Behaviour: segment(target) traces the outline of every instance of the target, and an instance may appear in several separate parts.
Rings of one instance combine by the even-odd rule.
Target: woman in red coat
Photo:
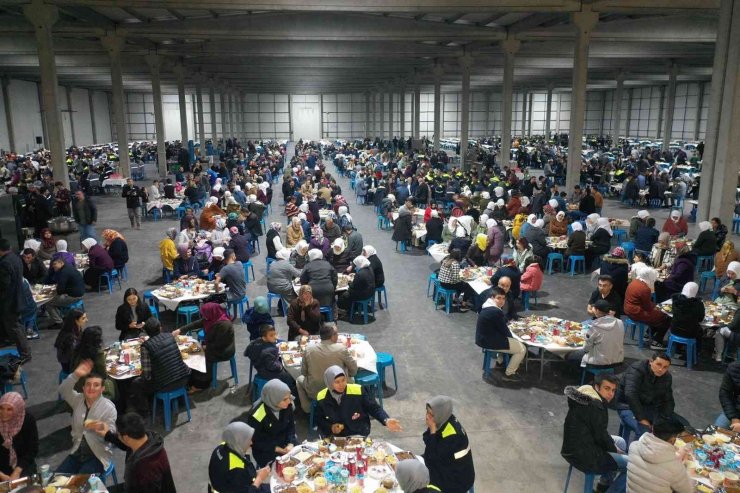
[[[656,307],[652,300],[652,294],[657,276],[657,271],[646,264],[634,264],[633,271],[635,278],[628,286],[625,294],[624,309],[624,314],[634,321],[645,323],[651,328],[652,336],[651,349],[664,350],[663,339],[670,326],[670,318]]]
[[[662,231],[669,233],[670,236],[686,236],[688,233],[688,226],[687,221],[681,214],[679,210],[673,210],[663,226]]]

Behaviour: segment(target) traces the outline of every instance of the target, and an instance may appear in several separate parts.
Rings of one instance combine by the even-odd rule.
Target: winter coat
[[[627,492],[638,493],[694,493],[694,483],[688,476],[686,468],[677,456],[674,445],[658,438],[651,433],[644,433],[637,442],[632,442],[629,449],[629,459],[627,477]]]
[[[277,417],[268,407],[260,398],[249,411],[246,423],[255,430],[252,445],[252,454],[258,467],[263,467],[275,459],[278,454],[275,450],[276,447],[284,447],[291,443],[295,445],[299,443],[296,436],[293,406],[280,410]]]
[[[431,433],[428,428],[423,434],[423,439],[425,444],[424,461],[430,473],[430,483],[446,493],[467,493],[474,483],[475,477],[473,458],[466,432],[455,416],[451,415],[449,419],[438,427],[435,433]]]
[[[549,249],[547,245],[546,235],[542,229],[532,226],[527,231],[525,237],[529,242],[532,247],[533,253],[543,259],[546,259],[549,253]]]
[[[412,216],[409,214],[403,214],[398,217],[394,224],[394,231],[392,236],[392,240],[397,242],[402,241],[410,241],[412,238]]]
[[[559,221],[554,217],[549,223],[549,236],[565,236],[567,233],[567,228],[568,224],[566,219]]]
[[[517,267],[505,265],[497,270],[496,271],[490,280],[492,286],[497,286],[501,277],[508,277],[511,281],[511,287],[508,293],[514,298],[519,298],[521,291],[520,282],[522,273]]]
[[[666,315],[656,308],[655,304],[652,301],[652,294],[649,287],[642,281],[636,279],[631,281],[625,293],[624,304],[624,314],[634,321],[647,323],[649,325],[657,325],[663,322]]]
[[[566,254],[567,256],[576,255],[585,255],[586,247],[586,233],[582,231],[574,231],[570,236],[567,241],[568,249],[567,247]]]
[[[658,230],[652,227],[644,226],[640,226],[637,230],[634,240],[635,249],[650,252],[654,244],[657,242],[659,234]]]
[[[684,217],[680,217],[678,223],[674,222],[671,218],[668,218],[664,224],[662,231],[668,233],[672,236],[684,236],[688,234],[688,225],[687,221]]]
[[[311,286],[314,298],[318,299],[322,306],[331,306],[334,304],[335,290],[338,280],[338,273],[328,261],[320,259],[308,262],[301,275],[300,280],[301,284],[307,284]]]
[[[520,287],[522,291],[536,292],[540,290],[542,285],[544,275],[537,262],[530,264],[523,273],[520,282]]]
[[[505,234],[497,225],[489,229],[487,240],[487,246],[486,250],[488,262],[490,266],[499,261],[504,249],[504,242]]]
[[[591,238],[592,244],[590,250],[593,255],[603,255],[609,252],[611,244],[611,237],[607,231],[602,228],[598,228],[593,234]]]
[[[672,308],[671,333],[677,336],[697,339],[702,337],[703,330],[700,324],[703,320],[705,315],[705,309],[703,301],[698,297],[689,298],[679,293],[672,296]]]
[[[669,417],[673,414],[675,405],[672,390],[672,376],[669,371],[659,377],[652,373],[647,359],[643,359],[633,363],[621,376],[619,385],[614,400],[617,409],[621,410],[628,409],[632,411],[637,421],[648,418],[645,407],[657,408],[658,416]]]
[[[444,227],[444,221],[440,218],[431,218],[426,224],[427,235],[426,236],[427,241],[431,241],[430,240],[438,242],[438,243],[442,241],[442,231]]]
[[[695,264],[695,256],[689,253],[678,256],[671,268],[671,272],[664,282],[665,286],[670,293],[675,293],[680,292],[685,284],[694,280]]]
[[[612,277],[613,285],[613,290],[617,292],[622,300],[624,299],[629,280],[629,264],[627,259],[606,256],[606,257],[602,258],[600,269],[600,275],[609,275]]]
[[[608,413],[607,404],[591,385],[584,385],[580,387],[567,386],[564,392],[567,398],[568,410],[564,423],[563,442],[561,449],[561,456],[570,464],[579,470],[584,472],[597,471],[610,464],[616,470],[617,464],[608,453],[616,453],[617,449],[608,431]]]
[[[503,311],[497,307],[493,306],[485,308],[479,313],[476,325],[476,331],[475,342],[480,348],[495,350],[509,350],[509,345],[508,338],[513,337],[506,323],[506,317]]]
[[[294,340],[299,334],[299,329],[303,329],[314,335],[318,335],[321,324],[321,320],[320,305],[318,300],[314,298],[310,305],[306,306],[301,305],[298,298],[290,303],[287,316],[287,322],[289,329],[288,340]]]
[[[717,239],[715,233],[710,229],[702,231],[694,242],[691,251],[698,256],[714,256],[717,250]]]
[[[129,493],[175,493],[176,489],[162,437],[155,432],[147,432],[147,442],[134,452],[119,439],[117,435],[109,431],[105,436],[105,440],[115,445],[120,449],[126,451],[126,456],[124,480],[124,492]]]
[[[583,357],[582,361],[588,365],[602,366],[618,364],[624,362],[624,328],[623,323],[620,319],[607,315],[590,322],[590,327],[586,334],[586,339],[584,349],[586,353]]]
[[[514,219],[512,225],[512,237],[516,240],[520,238],[522,227],[527,221],[527,214],[517,214]]]
[[[736,361],[728,365],[721,384],[719,394],[719,399],[723,410],[723,414],[731,421],[734,419],[740,419],[740,362]]]
[[[127,302],[120,305],[116,311],[115,320],[115,324],[116,330],[120,331],[119,340],[123,341],[127,339],[138,337],[141,333],[141,329],[133,329],[129,327],[130,323],[134,321],[134,314],[131,306]],[[143,303],[138,303],[133,309],[136,313],[136,319],[137,323],[143,323],[150,318],[152,314],[148,306]]]

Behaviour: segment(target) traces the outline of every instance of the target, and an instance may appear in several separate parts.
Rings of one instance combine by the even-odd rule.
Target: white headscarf
[[[698,226],[701,232],[706,231],[710,229],[711,227],[711,223],[708,221],[701,221]]]
[[[490,193],[487,191],[482,191],[480,197],[481,195],[481,199],[485,200],[489,200],[490,198]]]
[[[369,245],[365,245],[362,250],[365,257],[369,257],[377,254],[376,250],[373,246]]]
[[[559,204],[557,200],[555,199],[550,199],[548,202],[548,203],[553,209],[557,209],[559,206]]]
[[[66,240],[61,239],[56,241],[56,251],[59,252],[66,252],[67,250],[68,245]]]
[[[438,218],[439,216],[439,212],[436,210],[432,210],[430,216],[434,218]]]
[[[526,196],[522,196],[520,199],[521,206],[523,207],[527,207],[530,203],[530,199]]]
[[[598,220],[598,228],[596,229],[603,229],[607,231],[610,237],[613,236],[613,232],[610,225],[608,218],[602,217],[601,216]]]
[[[641,219],[645,219],[649,216],[649,212],[646,210],[641,210],[637,212],[637,216]]]
[[[541,228],[544,227],[544,220],[542,219],[537,219],[534,224],[533,226],[537,228]]]
[[[492,227],[497,226],[497,222],[495,219],[491,218],[490,218],[486,220],[485,224],[487,229],[490,230]]]
[[[534,225],[537,220],[537,216],[534,214],[530,214],[527,219],[527,221],[530,225]]]
[[[457,227],[455,233],[457,237],[461,237],[470,236],[473,232],[473,225],[474,221],[472,217],[467,215],[457,217]]]
[[[684,285],[681,293],[688,298],[695,298],[698,292],[699,288],[698,284],[694,282],[689,282]]]
[[[224,247],[215,247],[212,252],[212,257],[215,257],[222,258],[223,260],[225,249]]]
[[[573,231],[582,231],[583,229],[582,224],[578,221],[574,222],[571,225]]]
[[[336,238],[332,244],[332,249],[335,254],[340,254],[344,251],[346,247],[344,239],[340,238]]]
[[[210,198],[209,196],[208,202],[211,204],[217,204],[218,200],[219,199],[215,196],[211,196]]]
[[[736,274],[736,279],[740,279],[740,262],[736,261],[733,261],[728,264],[727,270],[732,272]]]
[[[489,201],[487,205],[486,209],[490,210],[494,210],[495,204],[494,202],[490,201]]]
[[[486,223],[489,218],[490,217],[486,214],[481,214],[479,217],[479,224],[482,225],[486,224]]]
[[[287,248],[283,248],[276,252],[276,258],[280,260],[289,260],[291,254],[291,250]]]
[[[304,255],[300,252],[308,248],[308,244],[304,239],[300,239],[296,244],[295,243],[294,250],[297,254],[302,255]]]
[[[303,221],[306,220],[307,222],[307,217],[305,213],[304,212],[300,212],[297,216],[298,219]]]
[[[647,284],[651,291],[654,291],[654,286],[656,279],[657,281],[658,274],[656,270],[648,265],[643,263],[638,263],[633,265],[632,271],[636,279],[637,279]]]
[[[30,238],[32,239],[27,239],[24,243],[24,249],[29,248],[35,251],[37,253],[41,246],[41,242],[37,240]],[[84,240],[83,243],[84,245]]]
[[[450,217],[447,223],[447,227],[450,232],[454,233],[457,228],[457,218],[455,217]]]
[[[500,187],[495,187],[494,192],[496,197],[503,197],[504,193],[504,191],[503,187],[498,186]]]
[[[81,242],[85,247],[88,250],[93,246],[97,244],[97,242],[95,239],[91,238],[87,238]]]
[[[316,248],[309,250],[308,255],[309,261],[313,261],[315,260],[322,259],[323,258],[323,254],[321,250]]]
[[[565,212],[564,211],[560,211],[556,213],[556,218],[558,221],[562,221],[563,220],[565,216]]]
[[[299,211],[306,213],[309,209],[308,203],[304,202],[299,206]]]
[[[592,229],[594,229],[592,227],[596,225],[597,222],[600,217],[600,215],[596,213],[592,213],[587,216],[586,221],[587,228]]]
[[[340,217],[343,215],[348,213],[348,209],[347,206],[340,206],[338,209],[338,216]]]
[[[503,199],[498,199],[495,206],[502,207],[506,204],[505,203]]]
[[[358,270],[364,268],[369,267],[370,265],[370,261],[364,256],[363,255],[359,255],[353,259],[353,263]]]
[[[674,209],[674,210],[671,211],[670,216],[673,221],[677,223],[679,220],[681,216],[681,215],[680,211]]]

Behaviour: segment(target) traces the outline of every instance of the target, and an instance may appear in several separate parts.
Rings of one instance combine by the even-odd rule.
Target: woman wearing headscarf
[[[41,231],[40,240],[41,244],[37,252],[37,257],[43,260],[51,260],[52,256],[56,253],[56,242],[53,237],[52,231],[48,228],[43,228]]]
[[[282,228],[282,224],[278,222],[272,222],[266,235],[266,240],[267,258],[276,259],[276,252],[284,248],[281,240],[280,233]]]
[[[673,256],[670,244],[671,236],[666,232],[661,232],[656,243],[652,247],[650,254],[651,263],[653,267],[659,270],[663,270],[672,265],[674,256]]]
[[[331,246],[329,240],[324,236],[322,228],[319,224],[314,224],[311,228],[311,237],[310,241],[308,245],[310,249],[316,249],[320,251],[324,257],[328,256],[330,251]]]
[[[360,301],[374,298],[375,290],[375,275],[371,268],[370,262],[366,257],[359,255],[353,259],[353,263],[355,275],[349,286],[348,290],[342,293],[337,300],[337,304],[340,309],[349,310],[353,301]]]
[[[337,221],[340,228],[343,231],[347,225],[348,225],[354,228],[352,216],[349,214],[347,205],[343,205],[338,207],[337,211],[338,221]]]
[[[699,288],[698,284],[691,282],[687,282],[683,287],[680,293],[672,295],[672,316],[670,328],[672,334],[679,337],[695,339],[697,343],[697,354],[699,354],[701,349],[701,342],[703,334],[703,329],[701,325],[705,316],[705,307],[703,301],[697,296]]]
[[[477,234],[475,240],[471,245],[466,254],[465,259],[469,266],[476,267],[486,265],[487,241],[487,236],[484,234]]]
[[[715,255],[714,266],[715,275],[718,281],[725,276],[729,262],[737,261],[740,257],[735,249],[734,241],[726,240],[719,252]]]
[[[103,245],[113,261],[113,264],[116,269],[121,269],[129,262],[129,255],[127,245],[123,236],[118,232],[112,229],[104,229],[101,234],[103,241]]]
[[[166,237],[160,241],[159,246],[161,263],[162,262],[163,269],[168,271],[170,275],[173,275],[174,267],[174,263],[178,255],[177,249],[174,241],[177,234],[176,228],[168,228],[166,232]]]
[[[524,209],[524,214],[528,216],[529,212],[526,208],[525,209],[522,205],[520,197],[520,192],[517,190],[511,194],[511,197],[506,206],[506,214],[507,218],[511,219],[523,209]]]
[[[305,240],[301,239],[294,247],[291,253],[290,259],[290,263],[299,269],[303,269],[308,261],[308,256],[309,244]]]
[[[338,238],[333,241],[329,260],[337,272],[338,273],[344,273],[350,265],[351,260],[349,256],[344,239],[342,238]]]
[[[173,265],[174,278],[178,279],[185,276],[198,276],[200,272],[199,265],[195,257],[193,257],[191,248],[186,243],[177,245],[178,256]]]
[[[320,306],[334,306],[335,291],[338,281],[338,277],[336,269],[325,259],[319,250],[313,249],[308,252],[309,261],[306,265],[300,277],[300,281],[302,285],[307,285],[311,287],[313,297],[318,300]]]
[[[717,241],[716,250],[719,250],[723,244],[726,238],[728,233],[728,229],[726,225],[721,222],[720,218],[716,217],[713,217],[710,222],[712,231],[714,232]]]
[[[430,479],[431,483],[445,493],[467,493],[474,483],[475,474],[472,454],[466,432],[453,413],[453,403],[450,397],[441,395],[431,398],[426,404],[426,421],[427,429],[422,436],[425,444],[424,461],[430,472]]]
[[[107,251],[92,238],[86,238],[82,243],[84,250],[88,253],[89,263],[89,268],[84,272],[83,276],[85,284],[93,290],[98,290],[101,275],[110,271],[114,268],[113,261]]]
[[[677,256],[668,275],[664,281],[657,281],[655,285],[656,301],[661,303],[671,297],[673,294],[680,293],[685,284],[694,280],[694,274],[696,267],[696,257],[690,251],[688,245],[683,245],[677,251]]]
[[[528,216],[524,210],[520,210],[518,214],[514,218],[512,224],[512,237],[516,240],[523,236],[522,233],[522,229],[526,223],[528,225]]]
[[[192,248],[197,237],[197,228],[194,221],[191,218],[187,223],[185,228],[180,231],[176,237],[175,242],[176,245],[185,244]]]
[[[443,491],[435,485],[430,483],[430,476],[429,471],[426,465],[416,459],[406,459],[399,462],[396,467],[396,478],[402,491],[409,493],[436,493]]]
[[[321,317],[319,300],[315,299],[313,295],[313,291],[311,285],[302,285],[299,290],[297,298],[290,303],[287,318],[287,322],[289,329],[288,336],[288,340],[295,340],[298,335],[318,335],[321,324]]]
[[[611,240],[613,233],[608,218],[604,217],[600,217],[597,221],[597,227],[591,237],[592,244],[587,248],[586,255],[586,262],[587,266],[590,266],[595,258],[599,257],[608,253],[611,247]]]
[[[194,223],[194,226],[197,230],[198,224],[198,220],[193,209],[190,207],[186,207],[185,213],[183,217],[181,218],[180,223],[180,230],[187,229],[191,221]]]
[[[201,318],[180,328],[180,333],[184,333],[203,327],[205,337],[202,345],[205,352],[206,362],[206,374],[192,370],[190,382],[193,386],[200,389],[208,387],[212,381],[212,363],[228,361],[235,355],[235,339],[233,326],[230,316],[220,304],[212,302],[203,304],[200,308]]]
[[[412,230],[413,228],[412,221],[414,210],[413,206],[410,201],[406,201],[406,206],[399,208],[399,215],[393,224],[393,229],[392,240],[396,242],[403,242],[410,243],[412,239]]]
[[[75,265],[75,257],[73,253],[67,251],[68,245],[66,240],[61,239],[56,241],[56,253],[53,254],[51,259],[52,263],[56,258],[61,258],[66,263],[73,266]]]
[[[714,301],[721,304],[733,304],[737,303],[737,295],[740,290],[740,262],[734,261],[728,265],[725,276],[720,282],[719,295]]]
[[[549,228],[548,232],[549,236],[554,236],[558,237],[567,235],[567,228],[568,224],[565,216],[565,212],[559,210],[549,222]]]
[[[585,220],[586,228],[586,234],[587,238],[589,240],[599,226],[598,222],[600,218],[600,214],[592,213],[587,215]]]
[[[507,214],[506,207],[505,203],[503,199],[498,199],[495,204],[495,206],[492,213],[489,214],[489,217],[497,220],[498,221],[502,221],[507,219]]]
[[[254,340],[260,337],[260,327],[263,325],[270,325],[274,326],[274,321],[270,313],[270,309],[265,296],[259,296],[253,300],[252,308],[247,309],[242,317],[242,322],[247,325],[247,328],[250,335],[250,341]]]
[[[300,240],[304,239],[304,232],[301,224],[301,220],[296,216],[291,219],[291,223],[288,227],[286,231],[286,247],[291,248],[295,246]]]
[[[671,236],[682,237],[688,235],[688,224],[686,219],[682,215],[680,211],[675,209],[670,212],[670,217],[666,220],[662,229],[662,232],[667,232]]]
[[[23,397],[18,392],[9,392],[0,397],[0,440],[2,444],[0,448],[0,481],[9,481],[32,475],[37,470],[35,461],[38,454],[39,440],[38,431],[35,418],[27,411]]]
[[[455,238],[458,225],[458,218],[454,217],[450,217],[447,223],[442,232],[442,238],[443,242],[449,243]]]
[[[212,195],[201,212],[199,221],[200,223],[200,229],[211,231],[216,227],[216,220],[215,216],[227,217],[227,213],[218,206],[218,198]]]
[[[370,435],[371,427],[370,417],[374,418],[394,432],[402,431],[399,421],[390,417],[375,400],[372,390],[357,384],[347,383],[347,379],[343,369],[338,365],[328,367],[324,374],[324,382],[327,387],[317,393],[317,410],[315,414],[320,435],[324,437],[357,435],[366,436]]]
[[[145,321],[152,316],[150,309],[144,302],[135,288],[128,288],[124,293],[123,303],[118,307],[115,317],[115,328],[120,332],[119,339],[121,341],[138,337],[141,334]]]
[[[629,263],[626,257],[625,251],[620,247],[614,247],[609,255],[602,258],[600,270],[600,275],[607,275],[612,276],[613,290],[619,294],[620,299],[624,299],[625,294],[629,280]]]
[[[257,400],[247,414],[247,424],[255,429],[253,439],[252,452],[258,467],[263,467],[268,465],[277,457],[288,453],[298,442],[296,435],[295,425],[293,396],[289,387],[279,379],[271,379],[262,387],[261,398]]]
[[[691,252],[698,256],[715,256],[717,249],[717,239],[709,221],[703,221],[698,224],[700,232],[693,244]]]
[[[642,263],[633,265],[632,271],[635,277],[629,284],[625,294],[624,305],[624,314],[635,322],[642,322],[651,327],[653,340],[650,348],[657,350],[664,350],[665,346],[662,341],[670,326],[670,318],[656,307],[652,300],[652,295],[654,291],[658,273],[654,268]]]
[[[366,257],[370,263],[370,267],[374,275],[375,286],[376,290],[384,286],[385,280],[384,271],[382,263],[377,255],[376,249],[370,245],[364,245],[362,251],[362,255]],[[381,302],[380,306],[381,310],[383,307]],[[378,295],[380,301],[380,292]]]
[[[238,421],[229,424],[222,435],[222,443],[216,447],[211,456],[209,464],[209,492],[230,493],[270,493],[269,483],[270,467],[266,466],[256,470],[249,455],[252,445],[255,430],[248,424]]]
[[[585,256],[586,248],[586,235],[583,231],[582,224],[577,221],[571,224],[572,232],[567,241],[567,245],[568,247],[565,253],[566,257],[573,255],[578,255]]]

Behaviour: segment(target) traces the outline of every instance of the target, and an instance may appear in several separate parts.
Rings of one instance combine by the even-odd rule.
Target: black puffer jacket
[[[740,419],[740,362],[735,361],[729,365],[723,378],[719,393],[719,398],[724,414],[730,421],[733,419]]]
[[[696,297],[688,298],[684,295],[679,293],[672,296],[672,311],[671,330],[672,334],[680,337],[695,338],[700,338],[703,334],[703,330],[700,324],[703,320],[705,315],[705,308],[702,300]]]
[[[564,425],[563,444],[561,450],[561,456],[570,464],[582,471],[593,471],[598,470],[610,461],[614,462],[607,452],[618,452],[608,431],[608,412],[607,405],[592,386],[585,385],[580,387],[570,386],[566,387],[564,392],[568,399],[568,411]]]
[[[617,410],[629,409],[633,412],[637,421],[648,418],[644,410],[644,406],[657,407],[659,416],[667,417],[672,415],[675,405],[672,389],[672,375],[668,372],[659,377],[653,374],[649,366],[649,360],[646,359],[634,362],[621,377],[615,400]]]

